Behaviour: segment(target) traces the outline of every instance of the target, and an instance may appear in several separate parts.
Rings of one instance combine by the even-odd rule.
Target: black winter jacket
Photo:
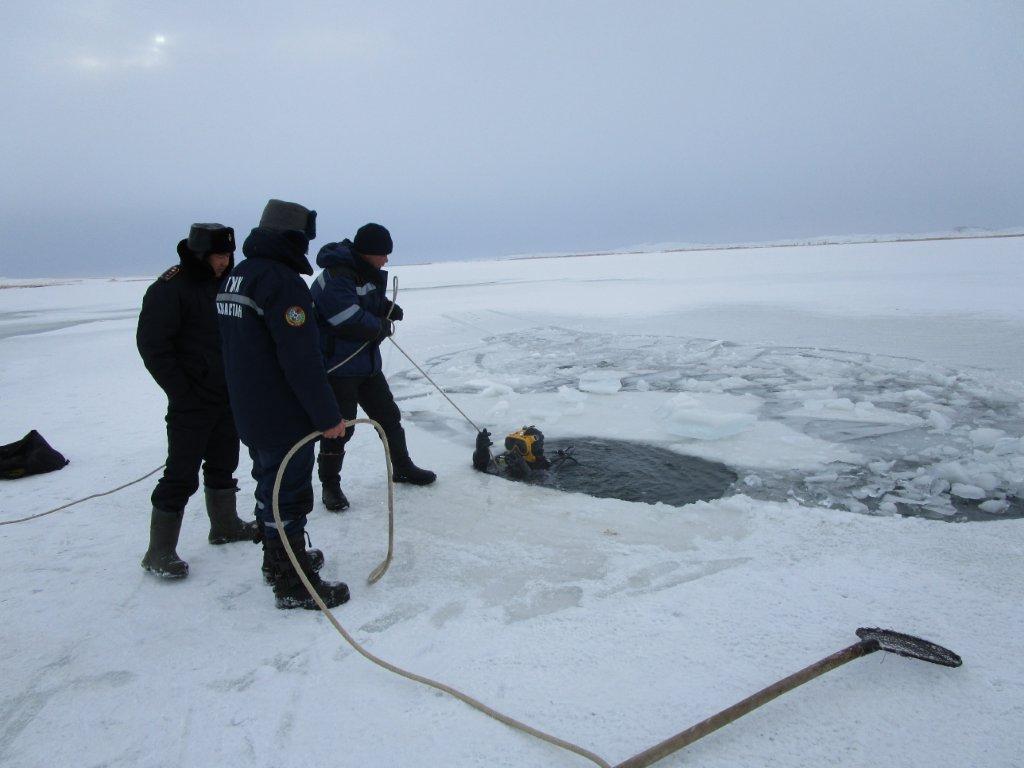
[[[138,350],[147,369],[166,394],[172,408],[186,410],[208,407],[228,407],[228,399],[215,304],[219,282],[210,266],[187,253],[179,253],[180,265],[170,268],[146,290],[140,314],[136,338]]]
[[[298,273],[312,271],[302,250],[284,234],[256,227],[243,243],[244,258],[226,279],[216,302],[219,318],[226,376],[235,420],[241,440],[251,447],[269,448],[290,445],[314,430],[322,431],[337,425],[342,418],[324,369],[309,289]]]

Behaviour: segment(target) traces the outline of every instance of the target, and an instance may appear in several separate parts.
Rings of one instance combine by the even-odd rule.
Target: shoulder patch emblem
[[[300,327],[304,325],[306,321],[306,314],[303,308],[299,306],[291,306],[285,312],[285,320],[287,324],[293,327]]]
[[[178,275],[181,270],[180,265],[175,265],[168,269],[161,275],[159,279],[163,281],[168,281],[172,279]]]

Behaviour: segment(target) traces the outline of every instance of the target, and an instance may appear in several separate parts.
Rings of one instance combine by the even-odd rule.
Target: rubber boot
[[[265,542],[267,554],[277,575],[273,585],[276,606],[280,609],[302,608],[317,611],[319,607],[311,596],[295,571],[281,540],[276,537]],[[330,582],[322,580],[313,565],[305,547],[303,531],[289,533],[288,541],[294,552],[303,573],[328,608],[336,607],[348,601],[350,594],[347,585],[341,582]]]
[[[387,436],[389,449],[391,453],[394,482],[418,485],[427,485],[432,483],[437,479],[434,472],[417,467],[412,461],[409,455],[404,429],[399,424],[387,428]]]
[[[322,487],[322,499],[324,506],[328,511],[338,512],[349,508],[349,502],[340,487],[340,472],[344,458],[344,453],[325,453],[321,452],[318,457],[318,472]]]
[[[179,536],[184,511],[170,512],[153,507],[151,515],[150,540],[149,547],[141,563],[144,569],[161,577],[171,579],[185,578],[190,570],[188,564],[179,557],[175,551]]]
[[[433,483],[436,479],[436,475],[434,472],[417,467],[410,458],[406,457],[393,461],[393,481],[399,483],[406,483],[423,486]]]
[[[244,541],[253,542],[258,532],[258,526],[256,521],[243,521],[237,516],[236,505],[236,488],[215,489],[206,487],[205,492],[206,507],[210,522],[209,543],[215,545]]]

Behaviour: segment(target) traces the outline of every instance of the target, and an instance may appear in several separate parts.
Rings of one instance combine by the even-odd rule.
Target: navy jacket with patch
[[[253,230],[242,247],[245,258],[232,270],[216,299],[227,384],[240,439],[248,445],[265,448],[289,445],[314,430],[322,431],[337,425],[342,418],[325,373],[310,293],[299,273],[308,269],[308,261],[293,242],[280,233],[258,228]]]
[[[380,372],[382,365],[379,344],[383,340],[381,319],[387,316],[391,303],[386,297],[387,272],[375,268],[355,253],[349,240],[338,243],[330,243],[322,247],[315,262],[323,269],[311,287],[325,368],[329,371],[362,347],[353,358],[329,374],[333,376],[371,376]]]

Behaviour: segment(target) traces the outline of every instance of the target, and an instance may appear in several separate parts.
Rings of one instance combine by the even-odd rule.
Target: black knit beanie
[[[384,227],[375,223],[368,223],[359,228],[353,241],[353,249],[362,255],[377,256],[392,254],[393,249],[393,242],[389,231]]]

